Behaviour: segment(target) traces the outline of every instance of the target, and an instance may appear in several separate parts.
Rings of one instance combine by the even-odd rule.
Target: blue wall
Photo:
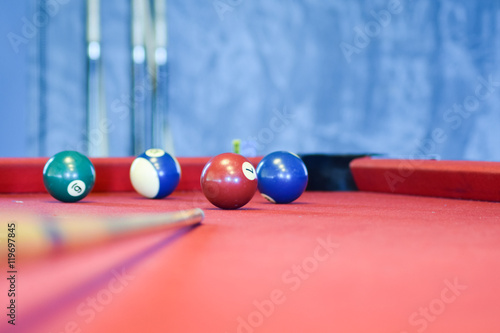
[[[445,159],[500,160],[500,141],[497,134],[500,123],[500,2],[496,0],[413,0],[333,1],[308,0],[280,2],[237,0],[173,1],[168,3],[170,78],[170,115],[177,156],[216,155],[230,149],[233,138],[255,141],[256,153],[263,154],[280,148],[298,152],[355,153],[373,152],[407,155],[429,155]],[[59,13],[52,18],[47,31],[49,53],[47,63],[51,77],[47,79],[47,131],[44,138],[31,138],[23,124],[29,123],[28,80],[18,76],[30,77],[30,58],[23,59],[7,49],[6,58],[0,66],[1,73],[2,111],[0,156],[17,155],[52,154],[62,149],[85,149],[85,65],[83,1],[73,0],[61,6]],[[103,51],[109,119],[113,125],[110,131],[111,155],[131,155],[130,124],[130,49],[128,24],[130,9],[121,2],[103,2]],[[1,10],[0,30],[4,37],[6,31],[19,28],[21,17],[23,4],[12,2],[7,9]],[[14,144],[5,144],[7,138],[13,138]]]
[[[0,64],[0,156],[24,156],[27,152],[27,139],[28,131],[27,126],[28,72],[27,54],[26,49],[21,49],[17,52],[14,52],[7,38],[8,34],[21,25],[19,18],[26,14],[27,8],[25,1],[9,2],[8,9],[6,3],[2,4],[0,11],[0,49],[2,54]]]

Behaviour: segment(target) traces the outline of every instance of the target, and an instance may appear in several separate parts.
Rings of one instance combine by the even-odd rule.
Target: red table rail
[[[440,197],[462,199],[468,199],[500,202],[500,162],[427,160],[409,159],[382,159],[366,157],[353,160],[350,165],[351,171],[359,190],[365,191]]]
[[[43,182],[43,169],[45,164],[49,158],[0,158],[0,193],[37,193],[46,191]],[[130,167],[135,157],[115,157],[111,158],[90,158],[96,170],[96,181],[93,192],[120,192],[133,191],[129,176]],[[201,173],[205,164],[209,161],[210,157],[182,157],[178,158],[182,171],[181,179],[177,190],[185,191],[196,190],[201,190],[200,181]],[[260,158],[250,158],[249,160],[256,166],[260,160]]]

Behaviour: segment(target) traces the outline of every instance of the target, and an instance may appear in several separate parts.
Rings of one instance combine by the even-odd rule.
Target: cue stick
[[[199,208],[149,215],[141,215],[121,217],[92,217],[88,216],[44,217],[23,215],[17,216],[10,216],[4,220],[16,223],[16,236],[15,240],[16,248],[24,259],[31,259],[99,244],[122,237],[196,225],[201,223],[204,217],[204,212]]]
[[[154,0],[154,29],[156,38],[154,63],[155,73],[155,84],[153,92],[154,99],[153,130],[153,141],[155,146],[163,148],[167,152],[174,156],[175,154],[172,134],[168,117],[168,64],[168,54],[167,50],[168,40],[167,9],[167,4],[166,0]]]
[[[147,64],[147,52],[145,42],[145,23],[146,9],[145,0],[132,0],[131,20],[132,20],[131,28],[132,50],[132,90],[131,92],[132,100],[133,144],[135,156],[141,153],[147,148],[151,148],[151,140],[147,133],[148,126],[150,122],[151,107],[148,107],[148,102],[151,103],[151,92],[152,88],[149,79]]]
[[[156,46],[155,42],[156,38],[156,33],[154,23],[154,15],[153,13],[155,9],[154,5],[150,3],[153,0],[142,0],[144,17],[143,25],[144,43],[146,50],[146,61],[147,67],[148,79],[153,82],[155,77],[155,50]],[[154,84],[150,88],[154,89]]]
[[[38,64],[36,71],[36,80],[37,84],[35,91],[37,103],[37,107],[33,108],[35,116],[29,119],[33,119],[32,125],[34,137],[30,139],[30,146],[33,147],[32,155],[37,156],[45,156],[46,152],[47,120],[47,69],[47,29],[46,25],[40,25],[37,42],[36,56]],[[42,13],[46,12],[46,0],[39,0],[36,10]]]
[[[87,95],[87,136],[88,152],[89,156],[98,157],[108,156],[108,134],[106,130],[106,112],[103,88],[103,79],[101,55],[101,47],[100,0],[87,0]]]
[[[148,143],[148,147],[157,147],[154,142],[155,108],[156,74],[155,51],[156,46],[155,43],[155,36],[156,32],[154,26],[154,5],[150,2],[153,0],[143,0],[144,12],[144,21],[143,23],[144,43],[146,51],[146,75],[148,96],[148,107],[146,115],[146,132]]]

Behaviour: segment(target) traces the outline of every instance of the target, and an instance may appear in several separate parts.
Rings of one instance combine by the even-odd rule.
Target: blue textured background
[[[309,0],[279,2],[239,0],[214,1],[177,0],[168,2],[170,79],[170,115],[177,156],[212,155],[230,150],[233,138],[257,141],[257,154],[283,149],[304,153],[358,153],[371,152],[397,154],[430,155],[446,159],[500,160],[500,2],[496,0],[416,0],[331,1]],[[30,135],[30,82],[33,60],[29,55],[33,40],[23,46],[19,54],[14,53],[6,37],[8,32],[21,32],[22,18],[33,15],[32,1],[2,3],[0,22],[2,57],[0,65],[1,118],[0,123],[0,156],[50,155],[62,149],[84,150],[85,146],[85,74],[84,1],[69,0],[50,21],[47,32],[48,66],[49,71],[47,97],[49,112],[45,139]],[[103,1],[103,50],[110,131],[111,155],[131,155],[130,124],[130,55],[128,2]],[[383,26],[376,25],[376,17],[384,17]],[[487,86],[480,84],[484,80],[494,82]],[[389,20],[386,13],[393,10]]]

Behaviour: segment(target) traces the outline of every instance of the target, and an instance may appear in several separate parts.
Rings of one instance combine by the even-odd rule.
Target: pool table
[[[206,158],[179,158],[183,173],[179,188],[168,198],[157,200],[143,198],[132,190],[127,172],[133,158],[93,159],[97,176],[96,186],[89,196],[77,203],[60,203],[44,191],[42,179],[43,158],[0,159],[1,260],[1,332],[218,332],[222,333],[281,332],[500,332],[500,199],[500,168],[498,163],[429,161],[415,164],[411,172],[400,166],[406,162],[365,157],[352,161],[351,168],[359,190],[345,191],[306,191],[295,203],[284,205],[270,204],[257,193],[249,204],[238,210],[223,210],[213,207],[203,196],[199,187],[199,177]],[[196,226],[139,234],[70,251],[58,251],[34,258],[22,257],[22,235],[18,235],[15,274],[9,274],[6,240],[10,223],[20,225],[27,214],[39,217],[84,217],[90,220],[105,217],[140,215],[189,209],[200,207],[206,213],[203,222]],[[15,325],[9,324],[9,307],[13,299],[15,303]],[[7,294],[14,287],[15,297]]]

